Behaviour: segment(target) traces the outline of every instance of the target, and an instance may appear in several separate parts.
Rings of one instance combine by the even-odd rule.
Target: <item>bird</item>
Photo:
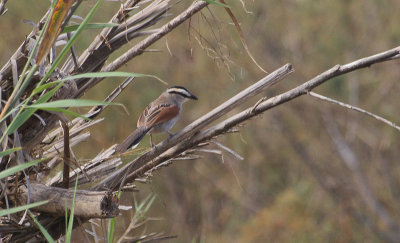
[[[139,144],[139,143],[147,133],[149,133],[151,146],[154,147],[154,144],[152,140],[152,134],[166,132],[169,134],[169,138],[174,135],[174,134],[169,131],[175,124],[178,120],[182,111],[182,104],[191,99],[195,101],[199,99],[187,89],[181,86],[174,86],[168,88],[155,100],[147,106],[140,116],[137,122],[137,129],[133,132],[121,143],[116,147],[115,152],[118,153],[122,153]]]

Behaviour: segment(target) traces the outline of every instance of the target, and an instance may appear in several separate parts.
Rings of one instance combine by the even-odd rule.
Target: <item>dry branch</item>
[[[321,100],[335,104],[361,113],[372,117],[379,121],[380,121],[394,128],[399,131],[400,131],[400,127],[398,126],[393,122],[386,119],[382,117],[367,111],[358,107],[353,106],[327,97],[313,92],[309,92],[309,95]]]
[[[76,195],[74,213],[75,216],[83,218],[108,218],[117,216],[119,212],[118,206],[111,196],[109,196],[107,192],[97,192],[81,190],[77,190]],[[74,190],[72,189],[66,189],[53,187],[49,187],[44,185],[32,183],[31,185],[30,196],[31,203],[38,202],[45,200],[49,200],[49,203],[32,209],[34,211],[39,212],[43,212],[61,216],[65,215],[66,208],[70,210],[71,209]],[[26,187],[21,188],[21,198],[25,203],[28,194]]]

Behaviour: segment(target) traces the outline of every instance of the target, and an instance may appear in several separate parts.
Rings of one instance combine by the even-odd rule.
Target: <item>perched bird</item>
[[[153,148],[154,146],[152,139],[152,134],[155,133],[167,132],[171,137],[173,134],[169,130],[173,127],[179,118],[182,110],[182,104],[190,99],[197,100],[197,97],[191,93],[186,88],[179,86],[173,86],[164,91],[159,97],[147,106],[137,121],[137,129],[131,134],[120,144],[116,148],[115,153],[122,153],[139,143],[144,136],[148,133],[150,134],[150,142]]]

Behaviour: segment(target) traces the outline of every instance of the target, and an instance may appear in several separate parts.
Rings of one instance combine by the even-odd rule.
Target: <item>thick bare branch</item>
[[[76,193],[74,213],[75,217],[90,218],[108,218],[117,216],[119,212],[118,205],[112,200],[112,196],[109,196],[107,192],[94,192],[82,190],[77,190]],[[71,209],[74,190],[72,189],[66,189],[46,186],[39,184],[31,184],[31,192],[30,190],[31,203],[37,202],[49,199],[50,203],[31,209],[38,212],[45,212],[50,214],[64,216],[66,208]],[[21,189],[21,197],[23,200],[27,198],[28,191],[25,187]]]

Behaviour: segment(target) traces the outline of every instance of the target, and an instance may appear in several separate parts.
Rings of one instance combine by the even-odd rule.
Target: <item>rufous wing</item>
[[[179,115],[179,108],[177,105],[173,104],[161,104],[156,107],[152,107],[151,105],[148,106],[139,118],[137,123],[138,127],[144,126],[145,125],[149,128],[161,123],[168,121],[174,118]]]

